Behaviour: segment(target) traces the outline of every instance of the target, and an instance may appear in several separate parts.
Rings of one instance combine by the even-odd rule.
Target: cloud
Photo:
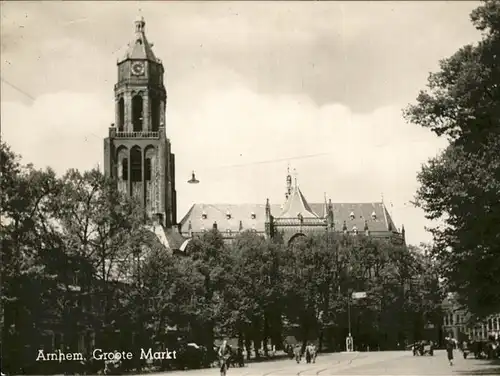
[[[402,98],[413,97],[421,87],[429,71],[436,69],[438,60],[447,56],[464,44],[478,39],[478,34],[469,21],[468,14],[477,4],[472,2],[349,2],[200,2],[105,2],[96,7],[93,2],[37,3],[21,3],[9,2],[2,6],[2,75],[21,87],[28,88],[34,97],[47,92],[92,90],[115,76],[114,65],[119,50],[133,37],[133,21],[141,8],[147,22],[146,30],[158,56],[162,58],[169,74],[169,88],[186,85],[193,73],[218,67],[238,74],[253,91],[265,94],[306,94],[320,105],[331,103],[343,103],[357,112],[371,112],[382,106],[390,105]],[[70,43],[60,43],[58,39],[66,39]]]
[[[25,160],[41,167],[50,165],[60,173],[71,167],[90,169],[103,161],[103,141],[114,118],[113,84],[116,77],[116,58],[133,35],[133,21],[140,7],[146,19],[148,38],[155,43],[154,52],[164,61],[168,94],[167,129],[175,153],[180,218],[193,202],[245,202],[264,203],[268,196],[273,203],[283,202],[287,159],[297,168],[299,182],[309,202],[322,201],[324,191],[336,202],[379,201],[383,192],[398,225],[405,224],[410,242],[418,243],[429,238],[423,213],[407,204],[418,187],[415,176],[422,164],[446,145],[424,129],[404,123],[401,108],[415,98],[418,90],[424,87],[427,74],[437,68],[437,61],[479,37],[466,16],[478,3],[312,2],[271,3],[267,2],[127,2],[121,3],[105,2],[96,7],[93,2],[41,3],[11,3],[2,4],[2,78],[34,97],[34,101],[2,81],[2,135]],[[185,183],[193,168],[202,182],[194,187]]]
[[[287,159],[297,170],[300,185],[309,202],[322,202],[324,191],[334,202],[379,201],[381,193],[394,203],[394,219],[399,225],[404,222],[410,241],[418,242],[429,237],[422,230],[425,223],[420,213],[405,205],[412,197],[416,188],[415,176],[421,163],[437,153],[445,144],[425,130],[402,122],[400,107],[382,107],[369,114],[356,114],[343,105],[335,104],[319,106],[309,97],[302,95],[269,95],[259,94],[235,83],[225,89],[214,89],[180,98],[181,92],[172,94],[174,98],[168,108],[167,132],[176,155],[177,188],[179,199],[179,218],[194,202],[263,203],[268,196],[273,203],[281,203],[283,199]],[[72,167],[87,169],[94,167],[103,160],[103,140],[114,115],[113,101],[106,96],[61,92],[42,96],[29,106],[12,102],[2,104],[2,137],[17,151],[22,153],[26,162],[32,162],[39,167],[52,166],[59,174]],[[186,181],[194,168],[202,183],[195,186],[188,185]],[[191,106],[183,105],[189,98]],[[199,83],[191,82],[190,87],[195,87]]]
[[[73,167],[84,169],[94,168],[98,162],[102,164],[102,156],[103,138],[106,134],[106,126],[112,122],[114,101],[91,94],[61,92],[56,94],[50,94],[42,96],[29,105],[16,102],[2,102],[2,139],[10,144],[17,153],[21,153],[25,162],[30,162],[39,167],[51,166],[60,174]]]

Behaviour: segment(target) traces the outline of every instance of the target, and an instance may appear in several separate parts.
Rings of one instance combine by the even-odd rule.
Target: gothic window
[[[131,158],[131,181],[136,182],[141,181],[142,179],[142,160],[141,151],[139,147],[136,146],[132,148],[131,153],[130,160]]]
[[[124,129],[124,99],[122,98],[120,98],[118,102],[118,125],[118,131],[122,132]]]
[[[151,158],[147,158],[145,161],[145,179],[146,181],[150,181],[151,180],[152,170],[152,165]]]
[[[152,131],[158,131],[159,127],[160,119],[160,101],[156,98],[152,98],[151,107],[151,113]]]
[[[132,116],[133,130],[134,132],[138,132],[142,131],[143,123],[143,100],[141,96],[137,95],[133,97],[132,102]]]
[[[121,170],[122,180],[126,181],[127,179],[128,181],[128,159],[126,158],[125,157],[122,161],[122,166],[121,164],[122,172]]]

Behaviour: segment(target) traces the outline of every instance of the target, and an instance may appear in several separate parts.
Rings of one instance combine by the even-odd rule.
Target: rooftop
[[[134,22],[135,26],[135,34],[134,38],[128,45],[128,47],[123,57],[119,61],[118,63],[131,59],[143,60],[147,60],[155,62],[159,62],[159,61],[154,54],[152,49],[152,45],[148,41],[145,34],[145,27],[146,23],[143,17],[140,17]]]

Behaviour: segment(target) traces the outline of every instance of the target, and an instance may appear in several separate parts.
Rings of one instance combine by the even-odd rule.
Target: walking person
[[[454,357],[453,356],[453,352],[455,345],[455,343],[453,337],[450,336],[445,338],[445,345],[447,353],[447,357],[451,366],[453,366],[453,361]]]
[[[228,363],[229,359],[231,356],[231,350],[228,344],[227,345],[227,340],[223,340],[223,341],[218,351],[218,355],[221,366],[220,371],[221,376],[225,376],[228,368]]]
[[[299,363],[301,362],[302,354],[302,346],[300,344],[296,344],[294,350],[294,356],[297,363]]]

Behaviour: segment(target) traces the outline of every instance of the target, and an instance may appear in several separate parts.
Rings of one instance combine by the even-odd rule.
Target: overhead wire
[[[7,80],[2,76],[0,76],[0,80],[15,90],[22,94],[29,99],[34,102],[36,99],[31,95],[16,85],[12,83]]]
[[[203,171],[212,170],[216,170],[237,168],[269,164],[277,163],[286,162],[294,160],[300,160],[307,159],[316,158],[333,154],[333,152],[322,152],[313,154],[301,155],[286,157],[277,158],[259,161],[255,161],[246,163],[242,163],[227,165],[211,166],[213,167],[203,168]],[[33,96],[26,91],[22,89],[18,86],[12,83],[6,79],[4,77],[0,76],[2,82],[3,82],[28,98],[32,101],[36,100]],[[91,132],[87,132],[88,135],[99,139],[103,138]],[[377,147],[381,147],[385,145],[385,143],[381,143],[383,144],[375,145]],[[88,142],[88,138],[89,137],[85,136],[85,141]]]

